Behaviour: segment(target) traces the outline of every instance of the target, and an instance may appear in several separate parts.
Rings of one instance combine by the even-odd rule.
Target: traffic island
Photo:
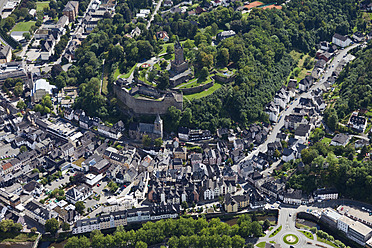
[[[293,245],[299,242],[297,241],[299,240],[297,236],[293,234],[288,234],[284,236],[283,240],[286,244]]]

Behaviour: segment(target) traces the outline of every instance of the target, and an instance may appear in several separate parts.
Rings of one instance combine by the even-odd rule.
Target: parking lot
[[[3,158],[9,156],[7,157],[16,156],[19,152],[19,148],[12,148],[11,144],[6,144],[0,143],[0,158],[3,159]]]
[[[62,179],[57,179],[51,182],[51,185],[48,184],[44,187],[49,190],[58,189],[62,184],[65,185],[69,182],[69,177],[68,175],[64,175],[63,174]]]

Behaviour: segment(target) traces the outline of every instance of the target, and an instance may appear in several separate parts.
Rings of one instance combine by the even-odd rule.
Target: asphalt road
[[[277,225],[263,237],[258,240],[257,243],[264,242],[268,242],[273,241],[276,243],[281,245],[281,247],[289,247],[289,245],[284,242],[284,237],[289,234],[292,234],[298,237],[298,242],[292,245],[296,248],[309,247],[323,247],[332,248],[332,246],[326,244],[321,242],[317,241],[316,235],[314,233],[314,240],[310,239],[300,232],[301,229],[297,229],[295,225],[296,219],[296,214],[302,211],[306,211],[309,207],[304,206],[300,206],[296,208],[289,208],[282,207],[279,212],[278,221]],[[278,227],[282,226],[282,228],[275,236],[271,237],[270,236]],[[311,208],[316,212],[317,208]]]
[[[265,142],[259,146],[256,149],[240,162],[241,163],[251,158],[256,155],[260,152],[266,152],[268,144],[274,142],[278,133],[284,124],[285,116],[290,115],[295,107],[298,107],[300,98],[303,97],[310,97],[312,91],[322,86],[326,82],[328,77],[330,77],[344,56],[352,49],[360,45],[361,44],[355,44],[343,50],[340,50],[338,54],[334,58],[332,63],[329,62],[328,65],[330,65],[323,74],[319,81],[314,84],[308,91],[296,96],[296,99],[290,103],[289,107],[280,113],[279,121],[275,124],[272,125],[272,129]]]
[[[146,29],[149,29],[154,18],[154,17],[157,13],[163,1],[164,0],[159,0],[159,1],[156,7],[154,12],[151,17],[146,27]]]

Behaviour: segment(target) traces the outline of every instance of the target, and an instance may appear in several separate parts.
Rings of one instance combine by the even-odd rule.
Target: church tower
[[[154,122],[154,133],[159,134],[162,139],[163,137],[163,120],[161,119],[159,114],[158,114]]]

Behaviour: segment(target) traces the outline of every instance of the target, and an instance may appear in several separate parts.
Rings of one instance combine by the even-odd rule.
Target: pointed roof
[[[156,116],[155,122],[161,122],[162,121],[159,114],[157,114],[157,118]]]

